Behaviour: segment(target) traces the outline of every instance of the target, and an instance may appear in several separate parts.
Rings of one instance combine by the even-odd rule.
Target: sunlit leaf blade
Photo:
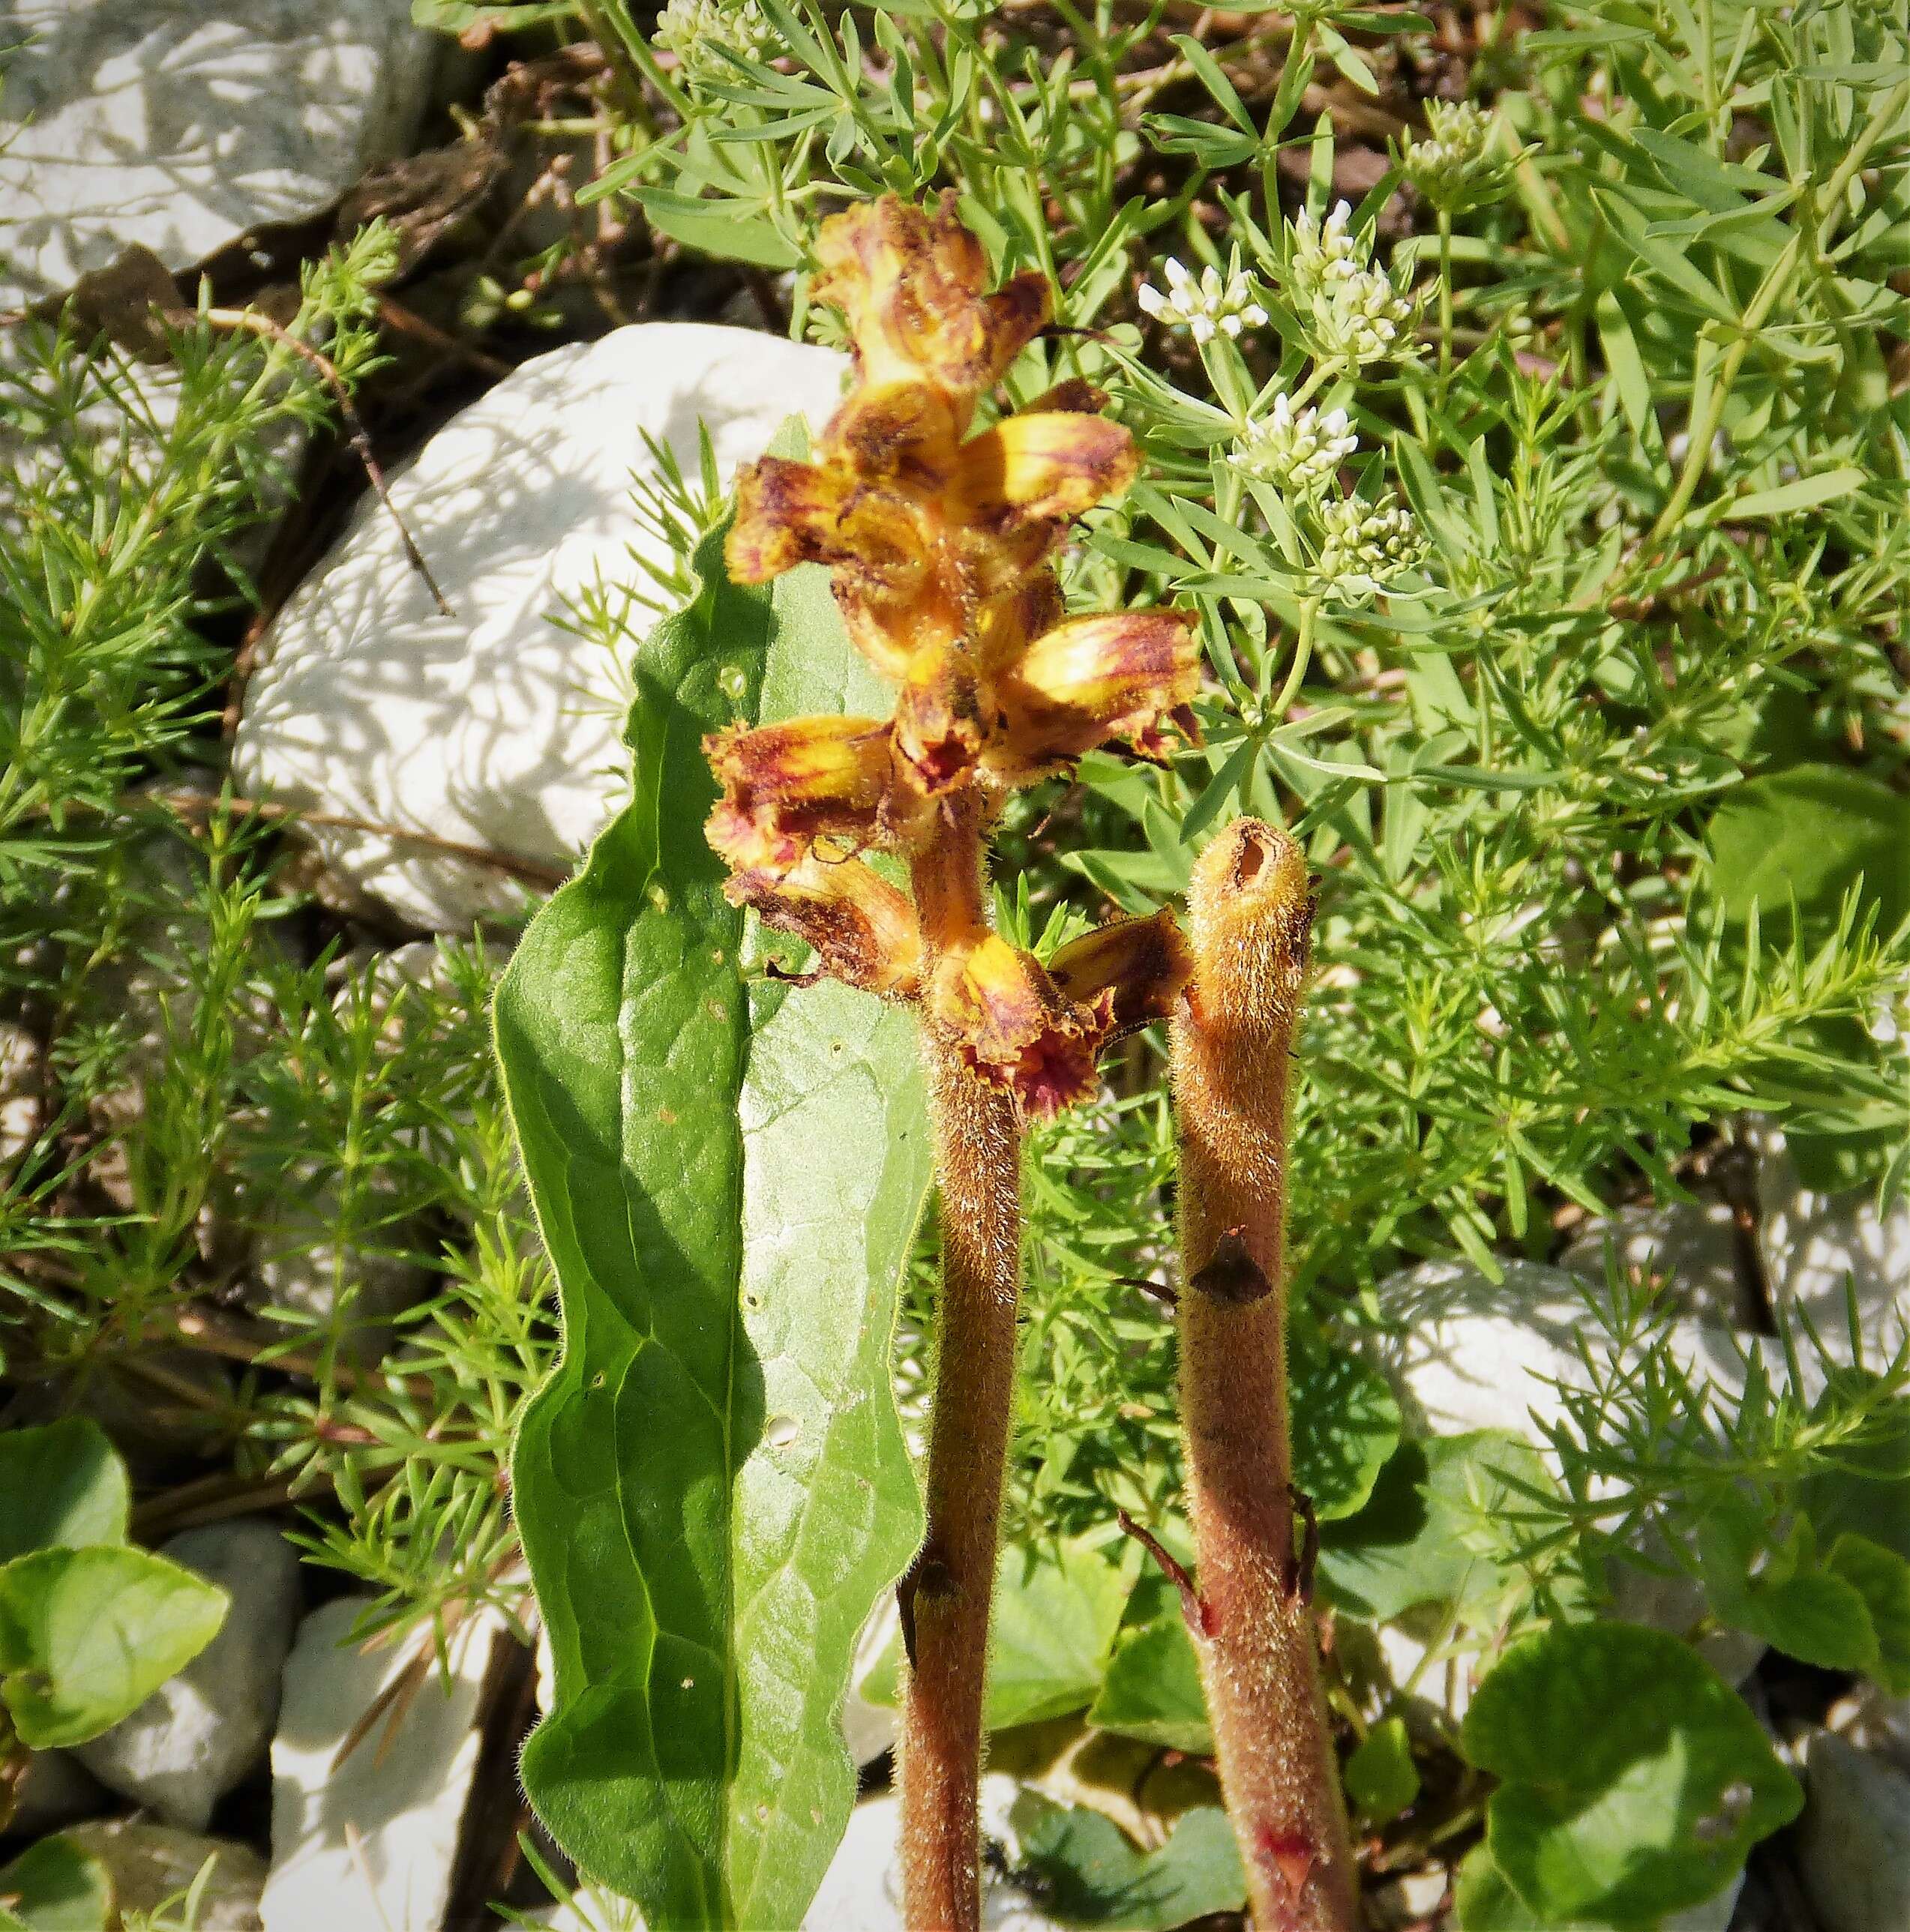
[[[821,588],[800,572],[767,593],[728,584],[717,533],[698,553],[700,595],[640,647],[629,737],[636,755],[636,796],[527,932],[497,996],[499,1054],[534,1203],[560,1282],[566,1353],[526,1414],[513,1459],[514,1499],[556,1664],[556,1707],[526,1748],[523,1777],[534,1804],[583,1870],[635,1899],[653,1928],[797,1924],[847,1820],[855,1780],[837,1722],[857,1631],[920,1536],[920,1504],[893,1400],[889,1366],[898,1276],[925,1194],[929,1170],[913,1038],[903,1016],[836,986],[792,990],[745,971],[746,934],[701,830],[714,790],[699,748],[702,734],[736,719],[878,704]]]

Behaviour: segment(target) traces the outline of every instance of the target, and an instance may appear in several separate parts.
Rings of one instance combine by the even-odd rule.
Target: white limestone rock
[[[849,1687],[840,1721],[852,1760],[860,1768],[877,1760],[896,1743],[898,1712],[892,1705],[873,1703],[863,1695],[863,1685],[887,1652],[899,1630],[899,1615],[894,1592],[886,1592],[865,1623],[852,1658]]]
[[[492,852],[557,876],[567,872],[627,790],[625,669],[554,622],[584,596],[645,584],[634,556],[667,564],[668,550],[632,518],[631,480],[656,474],[644,434],[671,448],[687,475],[696,473],[698,420],[707,425],[722,474],[758,454],[791,414],[819,426],[835,409],[846,363],[836,352],[749,331],[693,322],[636,324],[527,362],[440,431],[392,482],[392,491],[454,610],[446,618],[406,558],[392,522],[368,496],[335,549],[294,596],[263,638],[236,742],[234,769],[246,792]],[[522,904],[528,886],[509,873],[398,838],[337,827],[308,827],[335,898],[422,928],[455,932]]]
[[[1742,1325],[1750,1313],[1750,1299],[1741,1274],[1736,1217],[1722,1203],[1681,1202],[1624,1208],[1608,1218],[1590,1222],[1560,1257],[1562,1268],[1599,1286],[1607,1281],[1608,1250],[1623,1274],[1667,1287],[1681,1311],[1730,1325]]]
[[[1910,1774],[1910,1696],[1893,1696],[1871,1682],[1863,1681],[1832,1706],[1825,1719],[1827,1726],[1860,1748],[1889,1760],[1906,1774]]]
[[[286,1667],[280,1724],[272,1744],[272,1858],[260,1910],[263,1932],[339,1932],[341,1927],[380,1926],[387,1932],[440,1932],[446,1909],[463,1819],[479,1758],[482,1690],[493,1646],[503,1628],[500,1618],[480,1616],[460,1628],[449,1646],[452,1676],[449,1689],[434,1664],[391,1731],[383,1720],[335,1767],[337,1753],[376,1700],[417,1658],[415,1643],[364,1652],[349,1644],[351,1628],[374,1600],[351,1596],[329,1604],[304,1620]]]
[[[1807,1802],[1792,1838],[1797,1866],[1820,1932],[1905,1932],[1910,1927],[1910,1777],[1830,1732],[1819,1730],[1808,1739],[1803,1758]]]
[[[0,142],[0,205],[7,209],[8,246],[0,257],[0,308],[16,308],[62,291],[135,242],[152,249],[173,269],[184,268],[261,225],[305,218],[326,206],[368,170],[403,152],[427,104],[439,38],[411,24],[410,0],[0,0],[0,45],[29,44],[8,65]]]
[[[105,1866],[113,1888],[115,1911],[110,1923],[117,1927],[123,1913],[157,1913],[162,1904],[188,1890],[209,1859],[216,1860],[191,1922],[197,1932],[256,1932],[266,1867],[257,1855],[245,1845],[135,1819],[101,1821],[74,1826],[61,1834]],[[161,1923],[185,1922],[167,1918]]]
[[[218,1800],[239,1784],[263,1755],[278,1714],[281,1677],[299,1606],[297,1555],[276,1524],[251,1517],[182,1532],[163,1546],[163,1554],[225,1588],[232,1605],[213,1642],[126,1718],[92,1740],[73,1748],[74,1754],[95,1778],[170,1826],[193,1832],[203,1831]]]
[[[0,1022],[0,1175],[8,1172],[32,1144],[41,1129],[42,1049],[27,1030],[11,1022]]]
[[[1806,1312],[1834,1358],[1847,1363],[1851,1357],[1846,1301],[1846,1280],[1854,1289],[1866,1360],[1887,1361],[1910,1326],[1910,1202],[1899,1198],[1881,1216],[1871,1190],[1824,1196],[1803,1186],[1779,1131],[1766,1127],[1758,1136],[1762,1152],[1758,1177],[1761,1246],[1773,1298],[1779,1307]]]

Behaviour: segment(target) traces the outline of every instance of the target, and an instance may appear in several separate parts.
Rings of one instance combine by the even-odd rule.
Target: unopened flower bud
[[[1427,542],[1410,512],[1389,494],[1374,502],[1352,496],[1330,500],[1320,509],[1321,542],[1317,568],[1323,588],[1346,600],[1369,598],[1391,580],[1419,564],[1427,554]]]

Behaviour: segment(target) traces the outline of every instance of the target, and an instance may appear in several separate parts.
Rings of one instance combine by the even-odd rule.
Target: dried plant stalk
[[[1188,894],[1192,974],[1171,1024],[1172,1068],[1180,1136],[1180,1216],[1185,1287],[1179,1301],[1180,1394],[1186,1433],[1198,1590],[1195,1634],[1227,1805],[1241,1845],[1255,1924],[1263,1932],[1353,1932],[1357,1893],[1320,1676],[1308,1564],[1296,1549],[1281,1289],[1289,1064],[1306,966],[1311,906],[1302,853],[1284,832],[1245,819],[1214,839],[1197,864]]]

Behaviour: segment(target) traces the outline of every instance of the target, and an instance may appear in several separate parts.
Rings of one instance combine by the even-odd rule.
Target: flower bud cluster
[[[1351,496],[1329,501],[1319,512],[1321,538],[1317,568],[1323,591],[1349,602],[1371,597],[1390,580],[1416,566],[1427,554],[1428,543],[1410,512],[1389,493],[1376,502]]]
[[[1074,518],[1132,482],[1139,460],[1128,431],[1098,414],[1105,398],[1085,383],[1065,383],[1022,412],[973,433],[978,404],[1049,319],[1049,284],[1031,272],[986,294],[987,258],[946,201],[934,215],[889,196],[833,218],[820,230],[813,296],[842,313],[858,380],[805,463],[767,456],[743,472],[725,556],[734,580],[758,583],[807,561],[827,566],[850,640],[898,689],[890,718],[815,717],[713,734],[704,748],[722,790],[707,836],[731,870],[728,896],[814,948],[820,970],[881,995],[917,1003],[974,1071],[1044,1116],[1092,1090],[1095,1054],[1147,998],[1134,976],[1173,976],[1180,954],[1158,938],[1101,946],[1099,975],[1077,960],[1064,980],[990,932],[981,916],[978,836],[1011,792],[1115,738],[1158,755],[1170,716],[1189,726],[1199,659],[1191,620],[1174,610],[1139,610],[1065,617],[1052,560]],[[912,898],[866,860],[872,852],[896,854],[911,874]]]
[[[1295,496],[1308,500],[1323,493],[1342,464],[1357,448],[1357,438],[1344,409],[1293,410],[1290,398],[1284,393],[1276,396],[1269,414],[1254,419],[1236,442],[1236,466],[1248,475],[1270,482]]]
[[[1207,344],[1218,334],[1238,338],[1245,326],[1264,327],[1269,319],[1256,284],[1234,261],[1224,276],[1212,265],[1204,268],[1197,280],[1178,260],[1167,260],[1164,272],[1167,288],[1164,293],[1150,284],[1140,288],[1137,299],[1144,313],[1169,326],[1187,328],[1197,344]]]
[[[769,58],[776,44],[773,28],[754,0],[670,0],[658,15],[654,37],[656,44],[676,56],[680,75],[690,85],[714,78],[739,78],[722,57],[721,49],[726,47],[751,58]]]
[[[1494,120],[1474,103],[1430,100],[1426,104],[1428,133],[1407,143],[1398,157],[1404,177],[1426,202],[1435,208],[1451,214],[1497,199],[1505,190],[1519,156],[1492,154]]]
[[[1417,307],[1413,298],[1387,272],[1370,266],[1371,233],[1353,231],[1350,205],[1342,200],[1322,223],[1308,211],[1293,223],[1287,274],[1287,288],[1318,359],[1350,371],[1384,358],[1404,359],[1417,352],[1410,337]]]

